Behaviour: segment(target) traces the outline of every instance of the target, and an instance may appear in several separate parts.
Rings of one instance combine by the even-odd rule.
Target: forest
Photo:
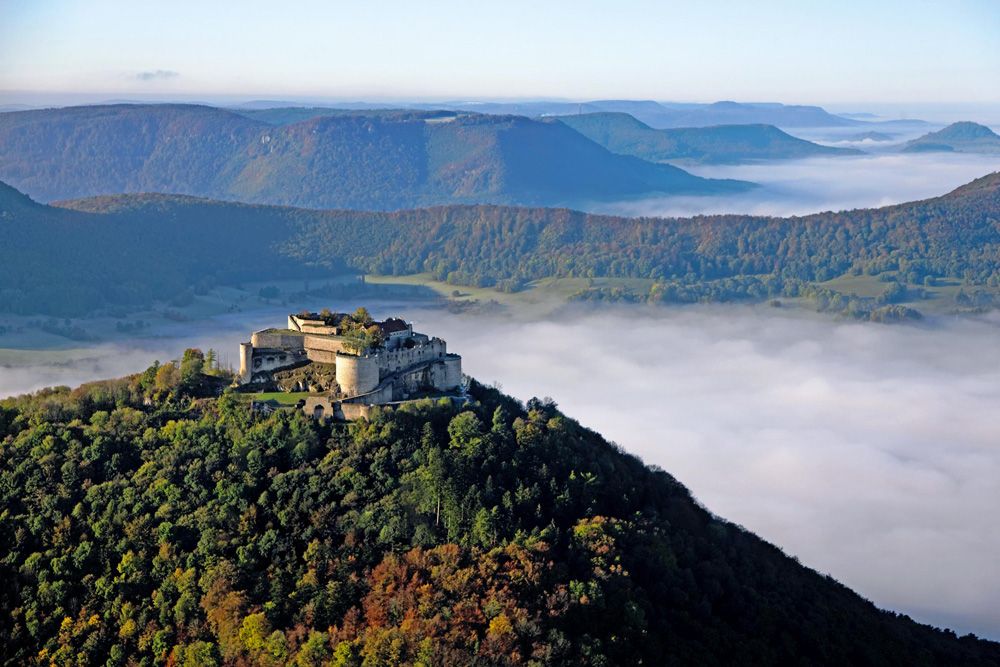
[[[189,349],[180,361],[155,365],[133,376],[70,388],[58,387],[0,402],[0,617],[0,662],[15,665],[584,665],[692,664],[703,665],[1000,665],[1000,644],[925,626],[876,607],[835,581],[704,508],[667,471],[651,468],[561,413],[551,398],[522,403],[470,379],[468,404],[421,400],[348,424],[320,424],[295,411],[258,415],[212,371],[211,356]]]
[[[520,116],[454,115],[400,110],[364,111],[320,116],[277,126],[222,109],[196,105],[147,105],[121,104],[0,113],[0,179],[43,201],[130,192],[171,193],[262,204],[382,210],[459,203],[488,203],[549,206],[663,193],[684,194],[716,194],[745,191],[751,183],[699,178],[676,167],[613,153],[561,123],[537,121]]]
[[[898,205],[786,218],[734,215],[676,219],[597,216],[565,209],[492,206],[450,206],[392,212],[314,210],[238,204],[167,195],[117,195],[44,206],[0,183],[0,229],[7,242],[0,246],[0,311],[70,317],[112,304],[134,305],[175,298],[219,284],[297,277],[310,272],[342,273],[348,271],[393,275],[425,272],[453,284],[518,291],[534,280],[548,277],[641,278],[653,281],[647,300],[657,303],[760,300],[826,290],[825,300],[839,299],[822,282],[846,274],[864,274],[900,284],[933,286],[941,278],[961,280],[972,294],[979,287],[1000,285],[1000,175],[993,173],[940,198]],[[615,298],[596,290],[580,296],[591,299]],[[840,295],[846,309],[851,299]]]

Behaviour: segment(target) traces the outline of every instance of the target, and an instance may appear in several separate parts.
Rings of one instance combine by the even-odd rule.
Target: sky
[[[823,104],[1000,103],[1000,14],[994,0],[763,1],[707,0],[701,2],[558,0],[544,3],[522,0],[488,3],[449,0],[418,3],[404,0],[265,2],[260,0],[141,2],[130,0],[0,0],[0,102],[34,101],[71,94],[119,97],[165,96],[190,99],[310,97],[337,100],[540,98],[593,99],[621,98],[705,102],[722,100]]]

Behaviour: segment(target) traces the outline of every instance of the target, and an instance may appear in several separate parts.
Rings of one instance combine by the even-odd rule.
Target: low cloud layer
[[[568,414],[678,477],[711,510],[756,532],[819,571],[830,574],[882,606],[905,612],[923,621],[1000,639],[1000,624],[995,613],[1000,596],[1000,506],[1000,425],[994,409],[1000,402],[1000,349],[995,322],[964,322],[925,328],[835,322],[826,317],[752,309],[719,307],[581,314],[556,322],[497,324],[483,337],[480,323],[451,320],[438,325],[465,357],[467,371],[485,381],[496,380],[517,397],[552,395]]]
[[[718,307],[576,311],[543,321],[467,318],[408,307],[368,304],[376,315],[403,314],[420,329],[447,338],[450,349],[463,355],[465,370],[483,382],[498,382],[516,397],[553,396],[564,412],[676,476],[712,511],[754,531],[817,570],[832,575],[879,605],[909,614],[921,621],[1000,639],[996,610],[1000,595],[1000,465],[1000,340],[997,320],[961,321],[916,327],[837,322],[826,316],[764,308]],[[212,346],[235,359],[237,345],[252,329],[280,323],[283,313],[276,311],[216,319],[184,340],[160,340],[133,349],[106,348],[80,364],[0,371],[1,393],[135,372],[155,358],[177,357],[186,345]],[[328,304],[345,310],[358,304]]]
[[[690,166],[689,171],[703,177],[740,179],[759,183],[761,187],[746,193],[723,197],[674,197],[591,205],[587,210],[620,215],[683,216],[727,213],[784,216],[801,215],[830,210],[876,207],[939,196],[975,179],[1000,169],[1000,156],[990,156],[940,153],[936,154],[896,154],[855,157],[821,158],[742,165]]]

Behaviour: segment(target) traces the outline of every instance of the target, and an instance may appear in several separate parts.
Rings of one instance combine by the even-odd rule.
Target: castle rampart
[[[357,352],[350,348],[341,327],[331,325],[316,316],[312,319],[291,315],[288,319],[288,330],[266,329],[253,333],[250,342],[240,345],[240,374],[237,379],[240,384],[273,382],[272,372],[314,363],[335,364],[335,382],[325,396],[310,396],[303,409],[323,418],[346,418],[364,413],[361,409],[403,400],[422,391],[453,392],[462,389],[461,357],[448,353],[445,340],[413,332],[411,326],[399,318],[373,323],[383,331],[383,344],[379,349]]]
[[[348,397],[373,391],[378,385],[380,380],[379,365],[377,359],[370,355],[361,356],[338,353],[336,357],[336,379],[343,395]]]

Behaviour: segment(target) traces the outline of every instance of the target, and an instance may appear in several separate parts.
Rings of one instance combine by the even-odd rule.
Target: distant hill
[[[850,141],[864,141],[885,142],[893,140],[893,136],[885,133],[873,131],[870,131],[842,137],[838,139]]]
[[[840,127],[864,125],[863,121],[854,120],[831,114],[819,107],[811,106],[773,104],[764,105],[739,103],[728,101],[723,101],[687,110],[668,110],[663,114],[642,116],[636,115],[639,119],[656,128],[679,127],[700,127],[722,125],[766,124],[784,128],[822,127]]]
[[[942,151],[968,153],[1000,154],[1000,136],[984,125],[966,121],[952,124],[936,132],[932,132],[906,143],[900,151],[909,153]]]
[[[79,107],[0,114],[0,178],[42,201],[125,192],[165,192],[251,202],[321,208],[389,209],[456,203],[491,203],[533,205],[571,205],[583,202],[669,194],[717,194],[746,190],[751,184],[698,178],[680,169],[610,152],[559,122],[534,121],[520,116],[429,114],[411,111],[338,113],[278,126],[221,109],[189,105],[124,105]]]
[[[752,160],[792,159],[819,156],[842,156],[863,154],[859,150],[828,147],[793,137],[775,127],[768,125],[729,125],[700,128],[654,129],[625,113],[615,112],[562,116],[557,119],[614,153],[629,155],[656,162],[675,160],[686,160],[709,163],[733,163]]]
[[[227,110],[247,118],[277,126],[289,125],[317,118],[336,116],[347,116],[389,118],[397,120],[423,120],[456,116],[459,112],[448,110],[391,109],[382,108],[360,109],[318,107],[302,107],[288,106],[286,107],[252,108],[232,108]]]
[[[626,113],[654,128],[702,127],[724,125],[766,124],[784,128],[865,126],[872,124],[828,113],[820,107],[789,105],[775,103],[743,104],[732,102],[718,102],[711,104],[681,103],[665,103],[648,100],[598,100],[581,103],[554,102],[498,103],[457,102],[434,104],[414,104],[405,106],[423,109],[445,109],[495,114],[499,113],[535,116],[562,116],[579,113],[612,112]]]
[[[350,267],[377,274],[429,273],[455,284],[515,290],[528,281],[548,277],[605,277],[653,279],[655,301],[725,301],[797,294],[807,282],[827,280],[851,271],[874,275],[889,271],[914,284],[943,277],[960,278],[974,284],[1000,279],[1000,233],[994,224],[1000,207],[1000,175],[993,174],[939,198],[895,206],[786,218],[728,215],[683,219],[627,218],[586,214],[566,209],[494,206],[449,206],[392,212],[317,210],[229,203],[181,196],[152,194],[106,196],[45,206],[33,204],[9,188],[0,189],[0,311],[76,316],[108,304],[138,305],[171,298],[197,286],[278,279],[316,271],[343,272]]]

